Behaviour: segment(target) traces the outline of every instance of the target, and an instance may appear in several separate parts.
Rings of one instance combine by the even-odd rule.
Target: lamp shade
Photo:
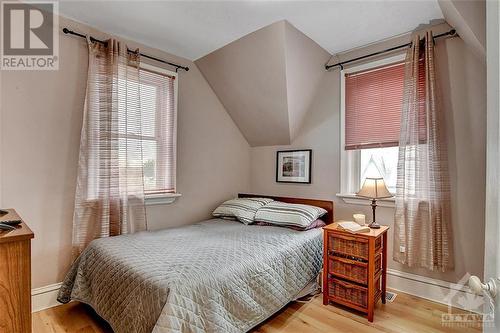
[[[376,199],[389,198],[393,196],[389,191],[386,186],[383,178],[366,178],[364,182],[362,187],[356,195],[359,196],[368,198],[372,199]]]

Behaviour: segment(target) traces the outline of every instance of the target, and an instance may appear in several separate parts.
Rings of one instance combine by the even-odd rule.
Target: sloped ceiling
[[[285,145],[291,143],[299,129],[324,73],[323,66],[329,59],[330,54],[286,21],[279,21],[247,35],[195,61],[212,88],[251,146]]]
[[[486,4],[485,0],[462,1],[456,0],[439,0],[438,3],[447,22],[457,30],[457,32],[464,41],[481,59],[485,64],[486,58]]]

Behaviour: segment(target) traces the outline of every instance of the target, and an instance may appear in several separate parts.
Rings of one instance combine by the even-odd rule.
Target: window
[[[400,130],[400,121],[403,98],[404,67],[402,55],[343,70],[341,76],[341,114],[342,118],[341,143],[341,195],[356,194],[366,177],[383,177],[388,188],[394,194],[396,190],[398,154],[398,145]]]
[[[399,150],[397,146],[395,147],[361,149],[359,153],[360,155],[360,171],[359,184],[361,185],[365,178],[370,177],[383,177],[387,187],[391,193],[395,193],[396,189],[397,174],[398,152]]]
[[[145,194],[150,196],[155,195],[176,193],[176,124],[177,102],[177,74],[142,63],[139,72],[139,83],[129,80],[127,84],[132,85],[140,84],[140,112],[130,114],[119,112],[120,131],[119,136],[129,143],[135,141],[142,146],[142,160]],[[129,95],[127,99],[135,99],[139,96]],[[129,91],[138,91],[133,89]]]

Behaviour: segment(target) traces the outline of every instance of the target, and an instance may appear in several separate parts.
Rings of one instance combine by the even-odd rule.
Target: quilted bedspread
[[[116,333],[217,332],[244,332],[259,324],[292,300],[300,290],[318,275],[322,264],[322,250],[321,229],[298,231],[278,227],[245,225],[235,221],[213,219],[189,226],[179,228],[106,238],[93,241],[72,266],[60,290],[58,300],[64,303],[72,299],[87,303],[110,324]]]

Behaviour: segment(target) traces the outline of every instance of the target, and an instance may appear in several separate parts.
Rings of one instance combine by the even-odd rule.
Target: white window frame
[[[345,79],[346,75],[351,73],[373,69],[378,67],[385,66],[405,60],[405,54],[397,55],[343,69],[340,72],[340,160],[340,164],[341,168],[340,173],[340,179],[341,187],[340,192],[336,196],[342,198],[345,203],[361,205],[369,205],[371,201],[360,198],[354,194],[360,189],[360,151],[345,151]],[[394,198],[382,199],[377,201],[378,206],[389,207],[394,207]]]
[[[174,81],[174,130],[173,138],[174,142],[174,154],[176,162],[173,166],[174,169],[175,179],[177,179],[177,175],[176,173],[177,169],[176,165],[177,161],[177,127],[178,97],[178,73],[156,66],[146,63],[141,63],[139,68],[151,71],[170,76],[175,78]],[[177,193],[165,193],[145,194],[145,204],[149,206],[154,205],[172,204],[175,200],[181,196],[181,194],[176,192]],[[157,130],[155,130],[155,135],[158,135]],[[156,123],[155,125],[156,129],[157,127]]]

